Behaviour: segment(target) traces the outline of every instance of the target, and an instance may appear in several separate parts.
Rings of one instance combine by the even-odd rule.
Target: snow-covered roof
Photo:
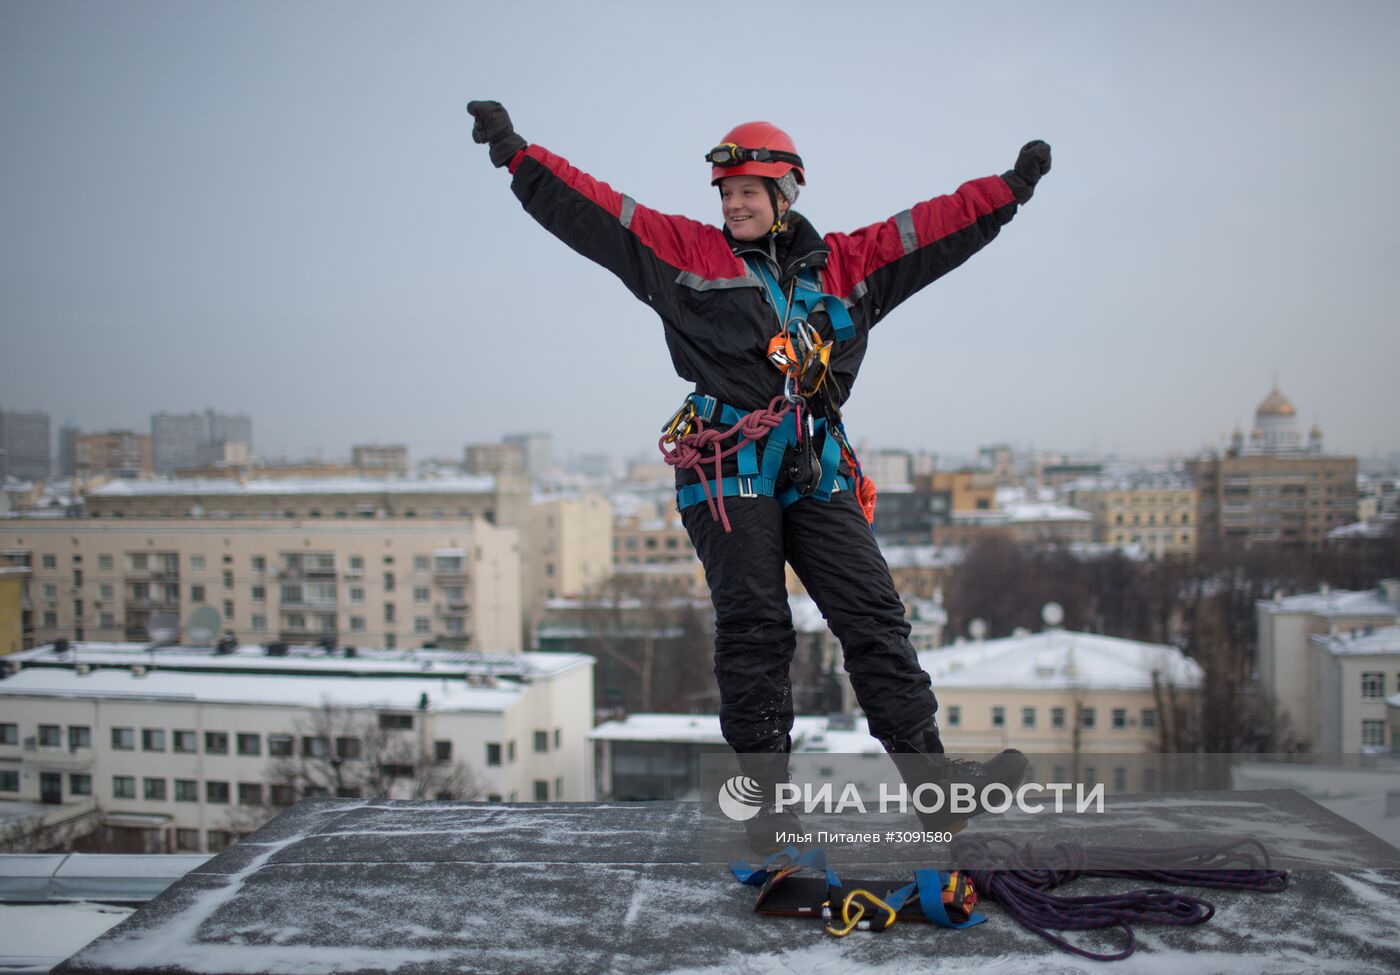
[[[1310,614],[1326,617],[1345,616],[1387,616],[1400,619],[1400,607],[1386,599],[1383,590],[1350,591],[1329,589],[1316,592],[1286,596],[1270,600],[1261,600],[1257,604],[1260,609],[1270,613]]]
[[[1400,626],[1388,626],[1368,632],[1340,635],[1314,635],[1311,639],[1313,643],[1338,656],[1386,655],[1391,656],[1400,656]]]
[[[1328,531],[1326,537],[1330,539],[1348,539],[1352,538],[1369,539],[1377,539],[1385,537],[1394,527],[1394,520],[1381,518],[1374,521],[1364,521],[1338,527]]]
[[[128,480],[113,481],[89,493],[89,497],[103,498],[228,495],[354,494],[392,493],[397,494],[432,493],[487,493],[496,490],[495,477],[458,475],[449,477],[425,479],[399,479],[358,477],[265,479],[240,482],[229,479],[208,479],[132,481]]]
[[[1154,675],[1178,687],[1197,688],[1204,677],[1201,667],[1176,648],[1107,636],[1054,629],[1032,634],[959,645],[918,653],[920,664],[933,679],[934,687],[1031,689],[1078,688],[1089,690],[1145,690],[1153,687]]]
[[[954,567],[962,561],[965,551],[962,547],[923,545],[900,545],[881,543],[880,549],[890,569],[918,568],[935,568]]]
[[[515,683],[498,683],[493,688],[445,678],[390,678],[378,679],[330,676],[224,674],[158,670],[141,675],[126,669],[97,669],[83,675],[75,670],[29,667],[0,682],[0,699],[15,696],[117,700],[153,700],[207,704],[249,704],[261,706],[315,708],[328,705],[352,708],[372,708],[415,711],[426,694],[432,712],[505,712],[520,700],[526,689]]]
[[[593,729],[588,735],[594,741],[633,742],[656,742],[725,745],[718,715],[695,715],[643,713],[630,715],[623,720],[606,722]],[[793,752],[860,752],[881,749],[865,730],[863,720],[856,721],[856,729],[831,728],[832,720],[824,716],[796,716],[792,730]]]
[[[1193,491],[1196,486],[1194,480],[1186,474],[1163,472],[1129,472],[1079,478],[1062,486],[1062,490],[1067,491],[1174,491]]]
[[[1085,522],[1092,521],[1093,515],[1086,511],[1065,505],[1046,502],[1012,502],[1002,506],[1013,523],[1026,522],[1058,521],[1067,522]]]
[[[78,666],[125,668],[140,666],[155,669],[225,673],[250,672],[276,674],[295,672],[329,676],[384,677],[409,674],[437,678],[472,675],[525,679],[554,677],[575,667],[591,665],[593,659],[582,654],[545,652],[510,653],[437,649],[401,649],[359,648],[351,658],[338,649],[334,655],[317,646],[289,646],[285,656],[269,656],[262,645],[239,645],[233,652],[221,654],[210,648],[170,646],[152,650],[146,643],[69,643],[69,650],[59,655],[51,644],[5,656],[3,660],[27,669],[39,666],[70,668]]]

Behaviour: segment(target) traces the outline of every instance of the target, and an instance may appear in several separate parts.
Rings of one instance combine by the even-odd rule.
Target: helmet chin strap
[[[778,192],[776,188],[776,180],[770,177],[763,177],[770,201],[774,218],[773,223],[769,230],[769,235],[774,237],[781,231],[783,224],[782,216],[779,210],[778,201]]]

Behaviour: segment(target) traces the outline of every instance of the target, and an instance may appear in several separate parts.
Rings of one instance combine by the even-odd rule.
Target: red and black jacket
[[[849,308],[857,334],[835,346],[831,370],[837,381],[831,391],[837,407],[848,397],[865,352],[869,330],[903,300],[960,264],[993,239],[1017,209],[1012,193],[1003,179],[993,176],[966,182],[953,193],[925,201],[889,219],[850,233],[819,236],[806,220],[790,211],[789,228],[770,251],[768,242],[740,243],[715,226],[649,209],[570,165],[566,160],[534,144],[511,160],[512,189],[533,218],[574,250],[614,272],[631,291],[660,315],[675,370],[699,392],[746,411],[765,407],[782,392],[782,374],[765,359],[768,342],[780,325],[764,286],[742,259],[747,252],[764,256],[781,283],[807,266],[818,270],[822,290],[840,298]],[[830,324],[815,314],[811,323],[830,337]]]

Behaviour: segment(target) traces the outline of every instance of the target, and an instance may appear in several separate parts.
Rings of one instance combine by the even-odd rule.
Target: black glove
[[[1014,168],[1006,173],[1002,177],[1010,187],[1018,204],[1024,204],[1032,197],[1037,181],[1051,169],[1051,150],[1048,144],[1040,140],[1035,140],[1026,144],[1021,150]]]
[[[528,143],[514,131],[509,115],[500,103],[493,101],[471,101],[466,108],[475,119],[472,134],[475,143],[490,143],[490,159],[497,168],[507,166],[516,153],[526,148]]]

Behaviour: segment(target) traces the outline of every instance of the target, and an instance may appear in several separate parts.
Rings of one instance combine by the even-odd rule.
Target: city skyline
[[[615,36],[592,12],[552,5],[547,13],[409,5],[407,17],[370,4],[246,7],[10,5],[0,11],[0,121],[9,135],[0,178],[11,191],[0,235],[0,409],[49,412],[55,428],[146,430],[152,412],[212,409],[251,416],[265,457],[342,456],[354,442],[406,443],[416,460],[527,428],[550,431],[558,454],[644,455],[688,386],[674,376],[656,318],[605,273],[562,248],[532,223],[469,134],[468,99],[494,96],[508,106],[520,131],[648,205],[713,223],[718,210],[700,154],[738,120],[771,117],[795,135],[810,175],[797,207],[822,230],[850,230],[1009,165],[1022,142],[1040,136],[1055,145],[1055,165],[1034,198],[986,251],[906,304],[876,330],[846,421],[856,441],[961,457],[995,441],[1078,454],[1191,455],[1248,423],[1275,376],[1306,427],[1320,423],[1330,453],[1365,455],[1400,451],[1399,331],[1388,323],[1400,291],[1388,270],[1400,252],[1400,204],[1370,189],[1400,157],[1400,134],[1374,121],[1394,113],[1400,79],[1389,52],[1400,25],[1394,5],[1192,4],[1126,9],[1099,3],[1015,7],[1016,31],[1005,31],[1005,13],[897,2],[856,23],[835,3],[813,3],[783,28],[791,50],[816,51],[843,37],[843,70],[810,72],[799,99],[782,86],[726,84],[717,68],[739,58],[730,27],[704,11],[610,4],[635,29],[624,72],[598,60]],[[523,37],[543,71],[519,70]]]

